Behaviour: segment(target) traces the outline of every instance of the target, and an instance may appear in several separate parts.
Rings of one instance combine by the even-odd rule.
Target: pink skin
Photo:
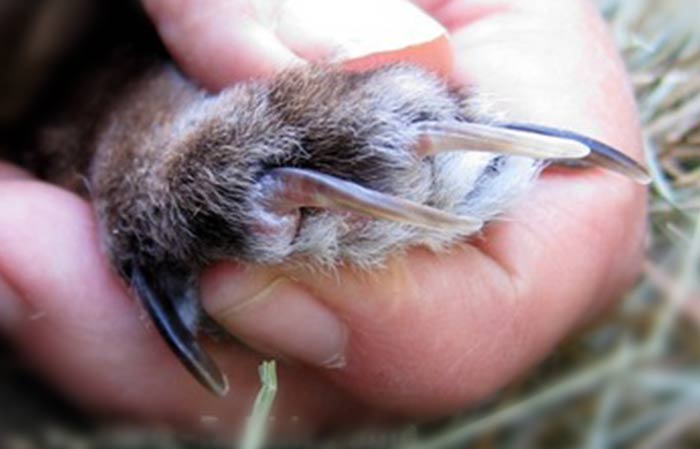
[[[336,369],[316,368],[299,363],[282,363],[279,371],[281,386],[276,412],[282,432],[309,433],[332,425],[353,426],[372,418],[442,415],[466,406],[497,390],[545,356],[567,333],[611,303],[636,276],[641,262],[645,207],[645,189],[605,171],[550,170],[543,177],[530,197],[472,244],[439,256],[419,248],[391,261],[385,270],[370,274],[342,270],[334,276],[220,264],[206,272],[203,279],[204,304],[215,317],[233,286],[264,286],[275,278],[293,278],[288,294],[300,289],[311,294],[348,327],[345,366]],[[248,411],[258,386],[256,368],[263,355],[237,345],[211,346],[212,353],[232,379],[232,392],[226,401],[214,398],[193,382],[152,329],[101,253],[90,204],[70,193],[38,181],[6,164],[0,164],[0,323],[4,332],[48,379],[85,406],[141,420],[202,429],[201,415],[216,415],[226,431],[234,430]],[[433,64],[459,82],[471,82],[496,95],[518,120],[572,129],[607,142],[640,160],[640,133],[630,86],[603,23],[589,1],[512,0],[424,1],[420,5],[448,28],[455,51],[454,62],[439,51]],[[194,21],[192,1],[154,0],[145,2],[173,54],[191,75],[213,89],[250,76],[267,76],[288,63],[301,63],[306,56],[289,48],[283,40],[256,25],[235,27],[246,1],[212,0],[200,8]],[[263,329],[229,329],[260,350],[275,353],[269,335],[256,342]]]

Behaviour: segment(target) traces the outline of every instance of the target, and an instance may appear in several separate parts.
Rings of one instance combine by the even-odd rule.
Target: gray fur
[[[328,68],[309,68],[286,71],[270,83],[254,82],[237,85],[215,95],[204,93],[168,66],[149,73],[125,92],[102,123],[95,144],[95,156],[88,176],[108,251],[117,266],[173,262],[197,269],[213,260],[226,259],[265,264],[289,261],[327,266],[343,263],[368,267],[378,264],[389,254],[417,244],[439,250],[467,236],[458,232],[437,232],[333,210],[304,210],[295,238],[250,232],[262,219],[254,192],[256,184],[269,168],[289,166],[311,169],[458,214],[469,214],[487,221],[504,211],[512,200],[529,187],[541,166],[533,160],[474,152],[457,152],[419,159],[415,154],[419,123],[426,121],[488,120],[472,109],[468,98],[417,67],[398,65],[363,74],[351,74]]]

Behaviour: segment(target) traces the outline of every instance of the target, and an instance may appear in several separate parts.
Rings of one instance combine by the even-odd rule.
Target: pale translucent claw
[[[577,159],[587,156],[590,150],[586,145],[574,140],[554,137],[537,133],[504,128],[497,125],[489,125],[467,122],[449,122],[447,123],[427,123],[420,125],[422,133],[419,140],[417,151],[420,157],[451,151],[477,151],[508,155],[525,156],[537,159]]]
[[[579,162],[583,164],[596,166],[616,172],[644,185],[651,183],[652,179],[646,169],[637,162],[628,156],[604,143],[586,136],[569,131],[537,125],[525,124],[509,124],[505,126],[509,129],[520,131],[524,133],[530,133],[575,141],[587,146],[590,150],[590,154]]]
[[[311,170],[292,168],[278,168],[272,170],[261,179],[260,186],[266,206],[279,213],[284,213],[290,209],[308,207],[351,211],[371,217],[405,223],[424,228],[443,230],[451,230],[458,229],[466,233],[477,232],[484,223],[476,218],[455,215],[412,201],[368,189],[357,184]]]

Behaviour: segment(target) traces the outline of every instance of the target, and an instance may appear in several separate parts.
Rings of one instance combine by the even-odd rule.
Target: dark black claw
[[[198,317],[198,302],[192,287],[191,277],[185,271],[169,269],[164,267],[150,268],[132,266],[128,273],[132,287],[145,307],[160,333],[172,350],[193,376],[205,387],[218,396],[224,396],[228,390],[228,382],[218,367],[198,343],[195,336]]]
[[[630,178],[641,184],[650,184],[651,178],[646,169],[637,162],[619,151],[606,144],[591,138],[569,131],[537,125],[512,123],[501,125],[505,128],[520,131],[530,132],[542,135],[577,141],[585,145],[590,148],[591,152],[587,157],[573,163],[578,163],[605,168],[614,171]],[[564,164],[571,165],[570,161],[565,161]]]

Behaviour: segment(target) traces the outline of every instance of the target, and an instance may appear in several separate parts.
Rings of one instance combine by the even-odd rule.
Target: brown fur
[[[412,153],[418,132],[410,127],[423,120],[460,120],[460,98],[453,96],[442,84],[416,68],[393,67],[366,74],[349,74],[321,68],[294,70],[285,73],[271,83],[251,83],[235,86],[217,95],[206,94],[183,79],[173,68],[162,68],[131,86],[101,124],[94,146],[96,154],[89,176],[91,190],[115,261],[120,265],[136,258],[136,264],[174,260],[188,264],[205,263],[213,259],[232,258],[251,262],[276,263],[298,252],[322,262],[339,263],[358,251],[351,247],[358,244],[388,252],[386,240],[396,247],[412,244],[422,231],[404,232],[401,238],[386,238],[394,224],[386,222],[368,222],[360,229],[336,218],[318,219],[329,212],[306,210],[307,218],[298,233],[303,242],[304,235],[333,232],[338,236],[321,253],[311,254],[312,249],[291,247],[280,253],[269,252],[280,245],[270,241],[259,241],[250,230],[258,222],[251,194],[254,184],[272,167],[297,167],[311,169],[353,181],[370,188],[430,204],[435,204],[434,179],[436,175],[432,159],[420,160]],[[350,262],[365,264],[379,260],[379,254],[357,255]],[[305,226],[322,226],[330,229],[306,231]],[[370,233],[372,227],[384,227],[381,231]]]

